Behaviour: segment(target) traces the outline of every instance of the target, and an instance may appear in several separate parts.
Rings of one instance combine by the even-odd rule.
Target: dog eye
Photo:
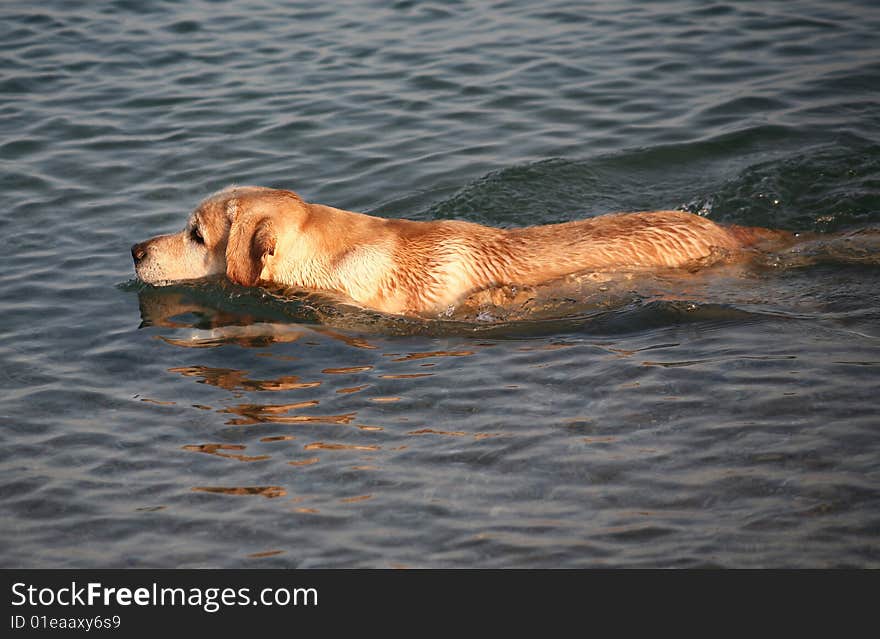
[[[191,230],[190,235],[192,240],[200,244],[204,244],[204,238],[201,233],[197,226]]]

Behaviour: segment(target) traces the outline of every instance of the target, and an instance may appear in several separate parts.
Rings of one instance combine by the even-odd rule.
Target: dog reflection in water
[[[363,338],[338,332],[319,325],[305,326],[297,323],[272,321],[268,318],[245,313],[233,313],[199,300],[193,291],[183,291],[161,287],[157,288],[146,288],[138,292],[141,321],[141,327],[153,326],[174,329],[191,329],[187,337],[158,336],[168,344],[189,348],[207,348],[228,344],[235,344],[246,347],[264,347],[274,343],[294,342],[305,336],[318,334],[357,348],[374,349],[373,345]]]

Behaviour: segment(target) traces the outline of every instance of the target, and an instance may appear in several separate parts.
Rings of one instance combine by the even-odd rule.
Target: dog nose
[[[131,249],[132,258],[136,264],[143,260],[147,253],[145,243],[137,243],[132,246]]]

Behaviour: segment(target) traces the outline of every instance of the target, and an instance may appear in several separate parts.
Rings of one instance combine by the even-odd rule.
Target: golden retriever
[[[198,204],[183,232],[159,236],[131,247],[137,276],[146,283],[160,284],[224,273],[233,282],[250,287],[262,282],[340,293],[365,307],[392,314],[423,315],[440,313],[474,291],[509,285],[533,286],[579,272],[651,271],[668,268],[695,268],[745,255],[744,249],[764,243],[783,244],[794,236],[786,232],[754,227],[721,226],[705,218],[681,211],[665,211],[609,214],[572,222],[520,228],[501,229],[455,220],[421,221],[386,219],[305,202],[292,191],[250,186],[224,188]]]

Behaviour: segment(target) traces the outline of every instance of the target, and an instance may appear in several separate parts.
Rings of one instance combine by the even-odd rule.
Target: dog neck
[[[357,302],[368,303],[382,287],[382,282],[392,268],[391,259],[394,247],[394,239],[388,231],[384,219],[317,204],[308,204],[308,215],[296,232],[285,234],[275,256],[268,256],[260,279],[297,287],[330,291],[344,294]]]

